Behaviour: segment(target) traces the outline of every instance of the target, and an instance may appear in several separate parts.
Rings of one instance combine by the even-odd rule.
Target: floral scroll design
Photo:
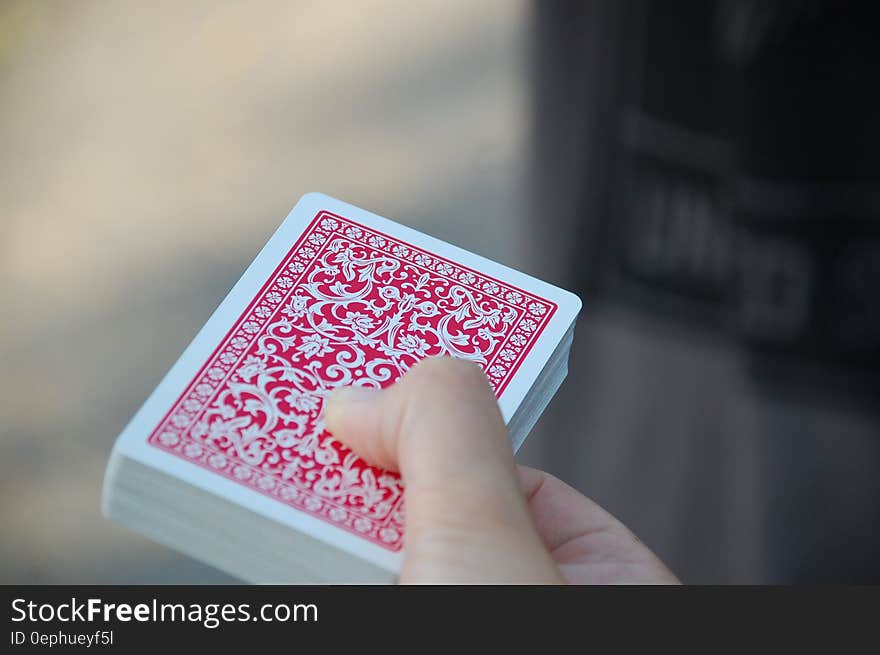
[[[354,384],[379,388],[391,384],[423,357],[445,355],[471,360],[481,365],[499,396],[556,308],[554,304],[340,217],[323,213],[319,214],[151,437],[150,443],[393,550],[402,547],[403,530],[402,487],[398,476],[367,465],[327,433],[321,411],[325,396],[337,386]]]

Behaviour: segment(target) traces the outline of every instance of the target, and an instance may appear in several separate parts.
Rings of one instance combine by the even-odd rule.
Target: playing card
[[[575,295],[319,193],[304,196],[122,435],[116,447],[128,456],[170,472],[199,487],[219,494],[381,565],[393,564],[403,544],[403,490],[399,476],[367,465],[327,432],[322,415],[323,399],[340,384],[384,387],[396,381],[417,361],[428,356],[454,356],[481,365],[509,421],[564,337],[581,305]]]

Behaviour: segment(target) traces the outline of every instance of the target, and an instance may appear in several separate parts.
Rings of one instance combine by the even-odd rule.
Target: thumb
[[[535,530],[523,494],[506,429],[488,381],[477,365],[448,357],[421,360],[394,385],[382,391],[358,387],[344,387],[332,392],[324,407],[328,429],[355,452],[373,465],[400,472],[405,488],[406,516],[406,545],[401,580],[405,582],[559,582],[559,573]]]

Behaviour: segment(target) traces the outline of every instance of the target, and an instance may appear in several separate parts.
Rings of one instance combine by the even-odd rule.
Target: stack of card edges
[[[324,399],[336,386],[388,387],[420,359],[445,355],[478,363],[493,387],[515,451],[528,435],[564,379],[580,300],[566,291],[320,193],[303,197],[115,442],[102,491],[106,516],[148,537],[252,583],[374,583],[395,581],[404,552],[404,489],[398,475],[368,465],[327,432],[322,411]]]

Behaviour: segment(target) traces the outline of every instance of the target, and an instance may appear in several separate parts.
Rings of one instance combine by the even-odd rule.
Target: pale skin
[[[352,386],[338,389],[326,400],[325,413],[328,429],[366,461],[401,474],[405,487],[406,517],[406,542],[400,579],[401,583],[660,584],[679,582],[666,566],[619,521],[573,488],[545,472],[515,465],[507,430],[486,377],[475,364],[446,357],[421,360],[399,382],[380,392]]]

